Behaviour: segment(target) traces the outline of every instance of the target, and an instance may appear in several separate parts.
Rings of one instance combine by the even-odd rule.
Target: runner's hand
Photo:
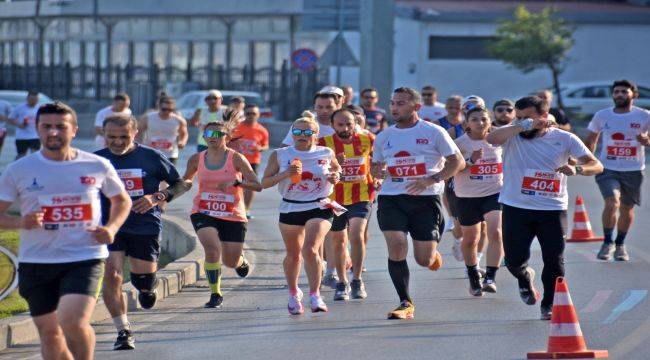
[[[423,178],[415,181],[410,182],[406,187],[407,193],[410,195],[418,195],[422,193],[424,191],[430,186],[434,184],[435,182],[433,179],[429,178]]]
[[[132,202],[132,211],[139,214],[143,214],[145,213],[158,204],[157,199],[156,201],[152,195],[144,195],[144,196]]]
[[[181,149],[183,149],[186,145],[186,143],[184,142],[179,142],[178,144],[178,148]]]
[[[533,126],[532,124],[533,129],[541,129],[539,130],[546,128],[551,127],[552,123],[552,122],[547,119],[541,118],[539,119],[533,120]]]
[[[303,166],[294,164],[295,165],[290,165],[286,171],[285,170],[285,174],[290,177],[291,176],[299,174],[302,174],[302,167]]]
[[[571,165],[577,165],[578,163],[577,159],[571,156],[569,156],[568,160],[568,164]]]
[[[111,228],[100,226],[95,228],[86,230],[91,233],[96,242],[103,244],[112,244],[114,240],[115,232]]]
[[[345,153],[341,153],[336,155],[336,158],[339,164],[344,164],[346,158]]]
[[[386,175],[386,170],[384,167],[384,163],[381,163],[377,164],[372,164],[371,168],[371,172],[372,176],[376,179],[382,180],[385,179]]]
[[[331,184],[336,184],[338,183],[340,179],[340,175],[339,172],[332,172],[328,174],[327,179]]]
[[[570,165],[566,164],[559,168],[554,171],[559,172],[567,176],[575,176],[577,173],[575,167],[575,166]]]
[[[472,162],[474,163],[483,157],[484,152],[482,148],[472,152],[471,159]]]
[[[23,216],[20,219],[20,228],[22,229],[29,230],[33,229],[42,228],[43,224],[43,218],[45,213],[38,211],[37,212],[33,212]]]
[[[637,134],[637,141],[643,145],[646,146],[650,146],[650,138],[647,133]]]

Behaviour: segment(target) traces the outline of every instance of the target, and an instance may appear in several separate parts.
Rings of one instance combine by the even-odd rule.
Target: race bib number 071
[[[44,214],[43,222],[45,230],[61,230],[84,229],[91,227],[93,224],[93,213],[92,202],[89,194],[82,193],[80,194],[66,194],[48,195],[38,196],[39,203]]]
[[[529,170],[526,171],[522,181],[521,189],[521,193],[527,195],[550,197],[560,197],[561,185],[561,179],[558,173],[552,172],[536,170]]]
[[[401,181],[401,179],[412,180],[423,177],[427,174],[426,162],[424,156],[408,156],[404,157],[399,157],[387,159],[387,170],[393,180]]]

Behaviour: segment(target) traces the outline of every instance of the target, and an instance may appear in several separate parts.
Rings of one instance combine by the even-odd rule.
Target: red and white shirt
[[[278,189],[283,198],[296,201],[303,201],[308,202],[299,204],[282,201],[280,207],[280,212],[284,213],[305,211],[315,209],[321,207],[319,203],[315,199],[321,199],[328,198],[333,191],[333,185],[327,180],[330,170],[333,151],[329,148],[321,146],[315,146],[311,151],[300,151],[291,146],[277,149],[276,150],[280,173],[286,171],[294,159],[300,159],[302,166],[302,172],[301,181],[296,184],[292,183],[290,178],[282,180],[278,185]]]

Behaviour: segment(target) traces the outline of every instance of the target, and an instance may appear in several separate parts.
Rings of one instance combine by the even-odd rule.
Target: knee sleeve
[[[131,273],[131,282],[134,287],[139,291],[143,291],[144,290],[149,292],[155,289],[158,281],[156,277],[156,273],[142,274]]]

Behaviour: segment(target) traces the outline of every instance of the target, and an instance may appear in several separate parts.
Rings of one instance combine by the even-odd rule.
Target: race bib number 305
[[[58,230],[81,229],[90,228],[93,224],[93,213],[92,202],[89,194],[82,193],[80,194],[67,194],[47,195],[39,196],[39,203],[44,214],[43,222],[45,230]]]
[[[117,171],[118,175],[123,182],[128,193],[130,197],[142,196],[144,195],[143,182],[143,173],[142,169],[119,169],[115,171]]]
[[[199,203],[199,212],[212,217],[225,217],[232,216],[235,203],[234,195],[217,193],[202,192]]]
[[[423,177],[427,174],[426,162],[424,156],[408,156],[404,157],[399,157],[387,159],[387,170],[393,181],[414,180]]]
[[[531,169],[525,171],[525,175],[523,178],[521,189],[521,194],[546,197],[560,197],[561,183],[560,175],[554,172],[535,170],[529,170]]]
[[[364,157],[352,157],[350,158],[346,158],[344,163],[342,165],[342,173],[341,180],[344,182],[361,182],[365,180],[367,175],[367,171],[366,160]]]
[[[499,175],[503,173],[503,163],[486,163],[482,164],[475,164],[470,167],[470,180],[489,180],[494,178],[498,178]]]

